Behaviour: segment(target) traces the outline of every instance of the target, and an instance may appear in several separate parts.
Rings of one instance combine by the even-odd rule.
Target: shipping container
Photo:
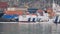
[[[0,2],[0,8],[5,8],[9,5],[8,4],[7,2]]]

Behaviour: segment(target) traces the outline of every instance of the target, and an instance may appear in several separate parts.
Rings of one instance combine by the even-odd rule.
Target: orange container
[[[23,14],[23,11],[21,10],[17,11],[6,11],[3,13],[7,14],[12,15],[14,14],[21,15]]]
[[[55,15],[55,11],[54,13],[52,8],[48,8],[47,10],[47,14],[48,13],[50,18],[53,18]]]
[[[40,13],[41,16],[43,16],[43,10],[39,9],[38,8],[37,12]]]

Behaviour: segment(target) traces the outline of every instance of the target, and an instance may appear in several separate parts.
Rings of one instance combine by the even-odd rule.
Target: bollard
[[[28,18],[28,22],[30,22],[31,18]]]
[[[58,18],[58,16],[56,16],[56,18],[54,22],[56,24],[57,24]]]
[[[32,22],[35,22],[35,18],[33,18]]]

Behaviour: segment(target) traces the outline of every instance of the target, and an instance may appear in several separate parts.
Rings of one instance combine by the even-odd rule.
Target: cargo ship
[[[12,7],[14,8],[8,8],[4,11],[4,15],[1,17],[4,18],[14,20],[16,20],[18,22],[37,22],[38,20],[38,22],[48,19],[48,14],[43,11],[44,10],[33,8],[27,8],[29,9],[25,8],[16,8]]]

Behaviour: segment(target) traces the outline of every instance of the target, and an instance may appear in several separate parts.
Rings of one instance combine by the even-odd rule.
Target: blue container
[[[35,12],[39,9],[33,8],[28,8],[28,12],[31,13],[37,13]]]
[[[19,15],[3,15],[2,18],[11,19],[12,19],[18,16]]]

